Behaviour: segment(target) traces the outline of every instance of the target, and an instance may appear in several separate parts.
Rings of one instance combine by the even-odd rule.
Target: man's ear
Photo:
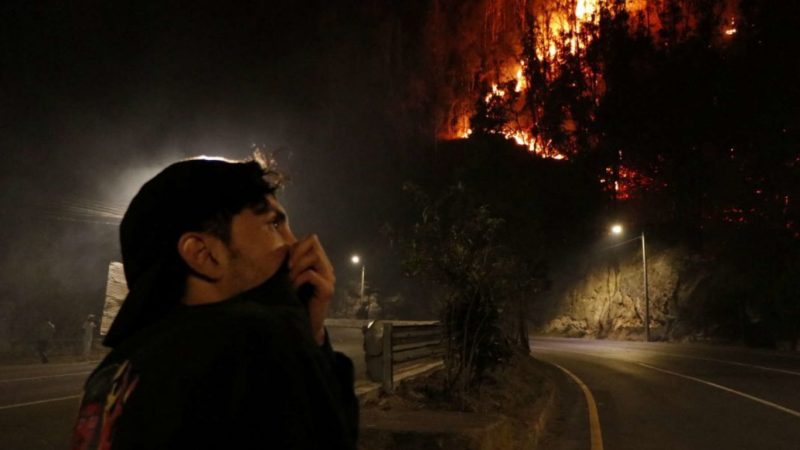
[[[186,232],[179,239],[177,249],[180,256],[192,271],[210,281],[215,281],[223,277],[226,260],[222,252],[222,243],[220,239],[208,233],[200,232]]]

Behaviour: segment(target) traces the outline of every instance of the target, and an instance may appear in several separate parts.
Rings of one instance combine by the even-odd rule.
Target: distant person
[[[83,333],[82,338],[82,350],[81,354],[83,358],[88,358],[90,355],[92,347],[95,331],[97,326],[95,322],[95,316],[91,313],[87,318],[82,325],[82,329]]]
[[[54,336],[56,327],[49,318],[40,323],[36,331],[36,349],[42,363],[45,364],[49,362],[48,352],[50,347],[53,336]]]
[[[120,225],[121,251],[129,292],[103,343],[113,349],[88,378],[72,441],[72,449],[315,449],[355,449],[359,406],[354,393],[352,363],[347,357],[333,351],[323,323],[334,291],[333,267],[315,234],[298,240],[289,227],[287,212],[275,197],[281,178],[259,157],[243,162],[197,159],[174,163],[145,184],[131,202]]]

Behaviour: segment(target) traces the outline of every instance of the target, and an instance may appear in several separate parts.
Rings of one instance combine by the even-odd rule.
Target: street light
[[[650,340],[650,307],[648,287],[648,277],[646,251],[645,235],[643,231],[637,239],[641,238],[642,250],[643,278],[644,285],[645,307],[645,339],[648,343]],[[610,228],[613,235],[621,235],[623,231],[623,226],[619,224],[615,224]]]
[[[363,307],[364,303],[364,299],[365,279],[365,264],[362,263],[361,266],[362,269],[361,274],[360,297],[360,302]],[[351,262],[355,265],[361,264],[361,258],[357,255],[353,255],[351,258]]]

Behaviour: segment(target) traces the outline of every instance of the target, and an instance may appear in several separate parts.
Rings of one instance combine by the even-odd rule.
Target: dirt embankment
[[[510,450],[535,448],[553,404],[556,389],[543,364],[526,355],[516,355],[508,365],[490,374],[480,388],[461,399],[454,398],[445,392],[442,371],[402,383],[393,394],[368,401],[362,410],[362,424],[359,448],[364,450],[423,449],[453,449]]]

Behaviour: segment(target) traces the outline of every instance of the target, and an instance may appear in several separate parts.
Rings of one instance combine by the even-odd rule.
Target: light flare
[[[498,84],[494,83],[491,85],[492,91],[486,95],[484,99],[487,104],[491,101],[491,99],[496,97],[499,98],[503,98],[506,94],[505,90],[501,89],[498,88]]]
[[[575,13],[576,18],[580,21],[584,22],[592,19],[592,16],[596,13],[597,9],[597,0],[578,0],[576,4]]]
[[[515,75],[516,81],[515,88],[515,92],[519,93],[527,89],[527,81],[524,75],[524,71],[525,67],[524,61],[520,61],[520,67],[517,71]]]
[[[736,34],[737,30],[735,22],[735,18],[731,18],[730,22],[729,27],[724,30],[724,34],[728,36],[732,36]]]

